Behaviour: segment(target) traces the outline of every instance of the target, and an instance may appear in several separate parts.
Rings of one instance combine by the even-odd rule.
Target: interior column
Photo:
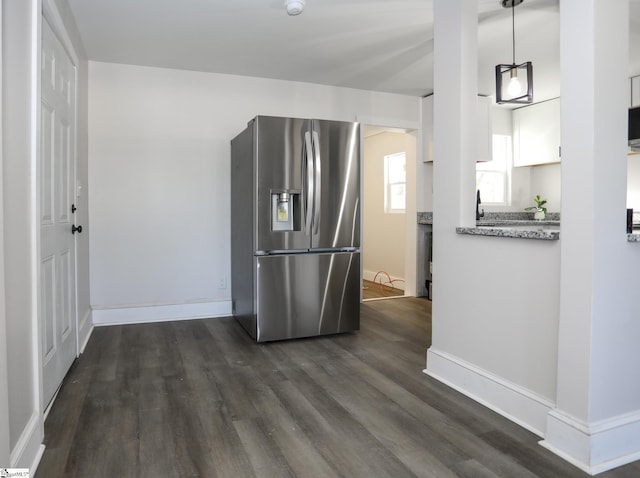
[[[434,296],[438,296],[437,290],[445,290],[456,285],[456,273],[449,268],[438,269],[438,264],[447,264],[455,260],[456,249],[450,243],[456,240],[455,227],[460,226],[474,226],[475,176],[475,162],[473,154],[474,140],[473,132],[477,89],[477,28],[478,2],[474,0],[434,0],[434,103],[433,222],[434,258],[433,266],[439,280],[434,285]],[[433,317],[438,317],[447,306],[444,300],[434,300],[433,305]],[[434,320],[432,344],[438,344],[438,321]]]
[[[640,385],[637,379],[637,365],[640,361],[638,314],[632,302],[637,284],[632,272],[640,263],[640,249],[637,244],[627,242],[625,228],[627,152],[627,120],[629,0],[561,0],[560,7],[562,171],[562,204],[560,308],[557,392],[556,408],[549,413],[545,440],[542,444],[589,473],[596,473],[640,458]]]

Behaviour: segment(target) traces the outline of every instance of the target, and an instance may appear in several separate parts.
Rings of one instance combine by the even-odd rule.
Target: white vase
[[[537,220],[541,220],[545,219],[545,212],[540,210],[536,210],[534,214],[534,219]]]

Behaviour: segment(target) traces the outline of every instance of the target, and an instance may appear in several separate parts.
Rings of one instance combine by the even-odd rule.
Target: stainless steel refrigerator
[[[232,290],[233,314],[254,339],[259,342],[346,332],[359,329],[360,277],[360,136],[358,123],[305,119],[258,116],[249,122],[247,128],[231,141],[231,214]]]

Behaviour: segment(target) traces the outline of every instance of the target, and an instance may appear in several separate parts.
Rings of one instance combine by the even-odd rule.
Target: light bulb
[[[516,97],[521,95],[522,91],[522,87],[517,75],[515,75],[510,78],[509,84],[507,88],[507,92],[513,97]]]

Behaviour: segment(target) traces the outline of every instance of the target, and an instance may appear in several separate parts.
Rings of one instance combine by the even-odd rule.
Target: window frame
[[[481,163],[476,163],[476,189],[483,190],[479,183],[479,175],[483,173],[490,173],[502,176],[501,181],[504,201],[499,202],[493,201],[486,195],[482,197],[482,204],[489,206],[511,206],[513,158],[512,147],[512,135],[506,135],[492,134],[493,148],[493,160]],[[501,152],[505,154],[503,158],[497,157]]]

